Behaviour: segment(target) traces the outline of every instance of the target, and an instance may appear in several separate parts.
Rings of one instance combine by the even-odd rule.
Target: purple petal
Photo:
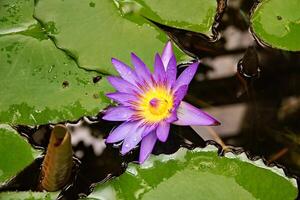
[[[165,69],[167,69],[168,64],[172,56],[174,56],[172,45],[171,41],[168,41],[165,46],[163,50],[161,58],[162,58],[163,66],[164,64]]]
[[[174,94],[174,107],[177,108],[182,100],[186,94],[188,89],[188,85],[183,85],[181,86],[180,86]]]
[[[178,78],[175,83],[173,87],[173,90],[176,91],[180,86],[185,85],[189,85],[189,84],[193,78],[197,70],[199,63],[200,62],[196,62],[192,64],[183,71]]]
[[[155,129],[157,128],[157,124],[150,124],[152,125],[147,125],[147,128],[142,135],[142,137],[144,137],[154,130]]]
[[[147,131],[148,127],[146,126],[141,125],[140,121],[139,124],[139,125],[133,128],[132,129],[128,135],[129,136],[125,137],[122,147],[121,152],[122,156],[123,155],[127,153],[131,150],[136,147],[138,143],[142,140],[142,136],[145,131]]]
[[[131,53],[131,57],[132,63],[135,68],[136,73],[138,77],[142,80],[146,80],[144,81],[149,82],[151,81],[151,73],[150,71],[143,61],[137,56],[133,53]]]
[[[153,131],[150,133],[145,137],[143,139],[141,143],[140,153],[139,158],[139,162],[142,163],[148,158],[152,151],[154,147],[157,140],[156,134],[155,131]]]
[[[178,120],[177,115],[177,113],[175,109],[174,112],[173,110],[171,114],[166,120],[166,122],[171,123]]]
[[[139,89],[127,81],[121,78],[113,76],[110,76],[106,78],[108,79],[108,80],[113,87],[120,92],[128,92],[126,93],[138,91]]]
[[[115,67],[115,68],[123,79],[129,82],[134,85],[136,84],[137,78],[137,77],[134,71],[128,66],[122,62],[114,58],[112,58],[112,63]]]
[[[176,79],[177,69],[177,65],[175,56],[172,56],[170,59],[170,60],[167,66],[167,74],[166,72],[167,76],[168,84],[171,86],[175,83]]]
[[[165,80],[166,74],[162,61],[159,55],[160,54],[156,54],[155,58],[154,69],[154,78],[156,81],[157,82],[161,82]]]
[[[101,118],[108,121],[126,121],[130,119],[135,113],[136,112],[128,107],[124,106],[116,106],[118,107],[113,107],[108,109],[105,113],[105,115]]]
[[[172,124],[185,126],[188,125],[205,125],[210,126],[217,125],[221,124],[215,119],[206,113],[195,107],[183,101],[182,100],[177,110],[177,114],[178,120],[174,122]]]
[[[132,94],[125,93],[121,92],[117,92],[113,93],[109,93],[105,95],[110,98],[123,105],[128,106],[133,105],[130,103],[135,102],[138,100],[138,99],[136,95]]]
[[[158,139],[162,142],[165,142],[167,140],[169,133],[170,127],[170,123],[163,121],[161,122],[160,122],[156,130],[156,135]]]
[[[138,123],[136,122],[124,122],[124,123],[120,125],[111,132],[106,140],[106,143],[113,143],[118,142],[124,139],[136,125]]]

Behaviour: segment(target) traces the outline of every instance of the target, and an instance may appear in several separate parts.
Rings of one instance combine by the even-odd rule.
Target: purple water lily
[[[188,86],[196,72],[199,62],[196,62],[188,66],[180,75],[176,80],[177,68],[176,59],[172,47],[172,43],[168,42],[163,50],[162,55],[156,54],[154,64],[154,73],[151,73],[142,60],[132,53],[131,58],[135,71],[122,62],[114,58],[112,59],[112,63],[121,77],[109,76],[108,80],[117,91],[106,95],[120,105],[108,109],[102,119],[110,121],[125,121],[111,132],[106,140],[107,143],[115,143],[123,140],[121,152],[124,155],[137,146],[141,141],[140,149],[139,162],[142,163],[146,160],[152,151],[157,140],[164,142],[168,139],[170,124],[185,126],[190,125],[219,125],[220,123],[211,116],[186,102],[182,101],[187,92]]]

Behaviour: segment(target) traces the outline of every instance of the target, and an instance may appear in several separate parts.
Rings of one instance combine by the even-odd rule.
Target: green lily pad
[[[34,9],[34,0],[1,0],[0,3],[0,35],[3,34],[12,33],[26,30],[29,26],[36,24],[37,24],[36,20],[32,17]]]
[[[112,89],[105,79],[93,84],[93,77],[100,75],[95,72],[88,72],[78,68],[75,62],[71,59],[62,51],[56,48],[51,39],[35,38],[17,34],[15,35],[9,35],[0,37],[0,72],[1,76],[0,83],[1,87],[0,94],[0,122],[12,124],[26,124],[33,125],[49,123],[53,123],[66,120],[74,120],[86,115],[94,115],[109,104],[109,101],[104,97],[104,93]]]
[[[1,140],[0,147],[0,184],[6,181],[16,174],[28,165],[33,161],[37,151],[33,150],[26,140],[20,136],[17,132],[8,125],[0,124],[0,142]]]
[[[177,0],[163,0],[165,1],[157,0],[135,0],[141,5],[141,9],[138,12],[142,15],[156,22],[169,26],[201,33],[210,34],[216,13],[217,7],[217,0],[191,0],[187,1]]]
[[[194,200],[205,200],[209,199],[220,200],[235,200],[240,199],[251,200],[249,199],[279,200],[283,199],[292,200],[297,197],[297,188],[296,180],[285,177],[283,170],[276,167],[271,168],[265,166],[261,160],[255,161],[250,161],[245,154],[235,155],[231,153],[227,153],[225,157],[219,157],[216,150],[209,146],[204,149],[196,149],[192,151],[181,149],[176,153],[172,155],[167,155],[153,156],[141,166],[131,163],[124,174],[117,178],[104,184],[97,186],[92,194],[87,197],[90,199],[100,199],[102,200],[115,199],[123,200],[128,199],[138,199],[149,200],[153,199],[168,200],[166,199],[179,200],[185,199]]]
[[[37,192],[27,191],[29,192],[4,192],[0,193],[0,200],[51,200],[56,199],[57,195],[58,196],[57,192]]]
[[[257,5],[251,18],[252,29],[257,37],[264,43],[272,47],[292,51],[300,51],[300,14],[299,10],[300,6],[300,0],[290,0],[286,1],[278,0],[265,0]]]
[[[111,63],[111,58],[115,57],[127,63],[130,63],[130,52],[136,52],[145,62],[148,66],[152,66],[155,53],[161,51],[167,39],[165,34],[142,17],[137,15],[130,15],[123,16],[113,0],[91,0],[87,1],[57,0],[39,0],[36,6],[35,15],[44,25],[47,31],[55,40],[57,46],[68,51],[78,62],[79,66],[88,69],[111,74],[116,73]]]

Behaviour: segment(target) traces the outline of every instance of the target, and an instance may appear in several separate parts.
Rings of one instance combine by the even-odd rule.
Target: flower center
[[[139,116],[145,120],[146,122],[155,123],[165,119],[168,118],[173,107],[173,96],[166,88],[160,87],[156,87],[158,88],[152,88],[151,90],[147,91],[141,96],[137,106],[137,110],[139,110]]]
[[[150,112],[154,115],[161,115],[166,112],[166,111],[168,107],[168,101],[166,99],[162,99],[152,98],[154,99],[150,100],[149,104],[149,108]]]

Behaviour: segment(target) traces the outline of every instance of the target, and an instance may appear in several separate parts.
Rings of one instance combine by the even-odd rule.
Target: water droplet
[[[39,110],[35,110],[36,113],[41,113],[43,111]]]
[[[99,94],[93,94],[93,98],[96,99],[98,99],[100,97]]]
[[[63,88],[65,88],[69,86],[69,83],[66,79],[65,82],[64,80],[62,84]]]
[[[125,147],[128,148],[129,148],[129,144],[125,144]]]
[[[48,73],[51,73],[52,71],[55,66],[56,65],[51,65],[48,71]]]
[[[41,72],[42,70],[42,68],[38,66],[34,69],[34,72]]]
[[[95,3],[93,2],[91,2],[90,1],[89,6],[94,8],[95,7]]]

